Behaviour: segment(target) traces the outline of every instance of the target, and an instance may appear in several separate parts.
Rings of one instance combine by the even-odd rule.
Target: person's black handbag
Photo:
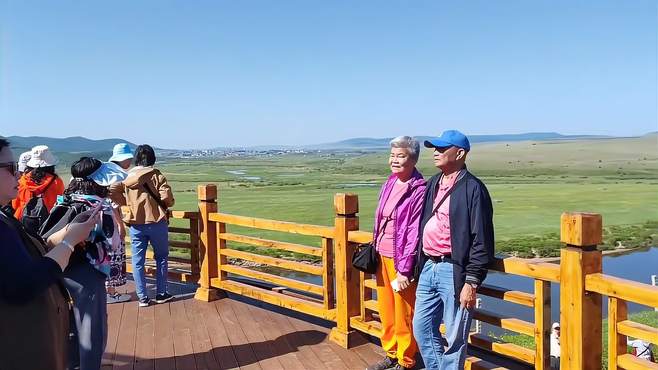
[[[379,264],[379,254],[376,249],[373,242],[368,242],[370,243],[359,244],[356,248],[352,257],[352,265],[357,269],[366,273],[374,274],[376,271]]]
[[[372,242],[360,244],[356,247],[352,257],[352,265],[357,269],[366,273],[374,274],[378,268],[380,257],[375,245],[374,241]],[[384,230],[391,218],[387,217],[381,229]]]

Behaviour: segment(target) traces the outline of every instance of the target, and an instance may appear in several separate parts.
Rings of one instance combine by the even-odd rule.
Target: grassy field
[[[558,238],[560,214],[565,211],[587,211],[601,213],[607,227],[607,246],[656,243],[658,215],[658,135],[627,139],[552,142],[518,142],[475,145],[469,156],[469,169],[485,181],[494,200],[497,247],[499,251],[525,256],[554,254],[559,246]],[[333,221],[333,194],[341,192],[350,192],[359,195],[361,230],[371,230],[379,186],[388,174],[387,153],[321,153],[307,155],[287,155],[270,157],[191,160],[168,160],[159,165],[171,182],[176,194],[176,209],[196,209],[196,186],[200,183],[216,183],[219,187],[221,212],[330,226]],[[436,173],[429,150],[423,150],[418,167],[427,178]],[[288,240],[319,246],[319,239],[298,236],[283,236],[268,232],[257,232],[262,236]],[[239,230],[251,234],[250,230]]]

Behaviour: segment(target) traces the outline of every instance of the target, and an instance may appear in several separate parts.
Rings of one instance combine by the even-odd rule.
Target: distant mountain
[[[542,133],[505,134],[495,135],[468,135],[470,143],[499,142],[534,141],[561,140],[597,139],[598,138],[611,138],[608,136],[586,135],[563,135],[558,133],[548,132]],[[337,142],[308,146],[313,149],[368,149],[389,148],[389,142],[394,138],[353,138]],[[435,139],[437,136],[416,136],[416,138],[422,142],[428,140]]]
[[[53,152],[66,152],[70,153],[81,152],[98,152],[111,151],[116,143],[126,142],[135,149],[136,145],[125,140],[117,138],[94,140],[78,136],[76,137],[58,138],[31,136],[27,137],[15,136],[11,136],[7,138],[11,143],[12,147],[26,150],[38,145],[47,145]]]

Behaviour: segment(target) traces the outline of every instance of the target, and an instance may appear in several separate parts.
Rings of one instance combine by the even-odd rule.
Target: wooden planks
[[[154,370],[154,321],[154,307],[138,308],[138,318],[135,345],[135,361],[134,370]]]
[[[371,343],[365,343],[351,350],[342,348],[328,340],[329,329],[306,321],[250,304],[229,299],[207,302],[190,299],[185,299],[138,309],[136,301],[108,306],[109,338],[105,359],[114,361],[114,365],[105,365],[103,369],[203,370],[222,369],[290,369],[294,370],[311,369],[360,369],[384,355],[380,347]]]
[[[155,369],[160,370],[176,370],[175,361],[173,323],[171,317],[169,304],[157,305],[154,308],[154,318],[156,324],[154,328],[154,345]],[[134,302],[130,302],[125,304],[135,304]]]
[[[222,322],[226,330],[226,333],[239,367],[242,369],[262,369],[245,333],[244,332],[228,299],[222,299],[214,302]]]
[[[135,341],[136,337],[138,308],[137,304],[133,302],[132,304],[124,304],[119,331],[120,335],[116,346],[116,351],[114,355],[115,360],[113,368],[115,370],[132,370],[133,366],[135,350]]]

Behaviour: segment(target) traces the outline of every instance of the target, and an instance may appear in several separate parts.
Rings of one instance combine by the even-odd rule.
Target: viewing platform
[[[108,306],[110,334],[104,369],[360,369],[384,356],[377,339],[380,334],[374,277],[351,268],[351,258],[355,245],[372,240],[372,233],[359,231],[358,198],[352,194],[336,194],[334,201],[335,222],[330,226],[304,224],[219,213],[216,185],[199,185],[198,190],[198,211],[172,211],[172,218],[189,221],[189,227],[170,227],[170,232],[189,235],[189,241],[173,241],[170,245],[190,251],[187,258],[172,258],[170,280],[181,282],[176,301],[139,309],[135,301]],[[602,219],[600,215],[587,213],[563,213],[561,220],[561,239],[563,243],[560,265],[517,258],[496,259],[490,270],[523,277],[532,281],[533,291],[514,290],[485,283],[478,294],[528,308],[534,313],[532,322],[494,310],[476,309],[474,319],[510,332],[526,335],[534,338],[534,349],[503,341],[486,333],[471,333],[467,369],[549,369],[549,355],[552,297],[551,287],[558,286],[561,329],[561,369],[601,369],[604,343],[607,347],[608,369],[658,369],[658,365],[627,354],[627,337],[639,338],[658,345],[658,329],[628,320],[627,303],[631,302],[654,308],[658,307],[658,287],[602,274],[602,254],[596,247],[602,239]],[[319,238],[318,247],[235,233],[234,226]],[[311,264],[234,249],[235,243],[313,256],[322,263]],[[262,269],[233,264],[232,259],[313,276],[314,280],[294,279]],[[603,299],[607,300],[608,336],[602,337]]]

